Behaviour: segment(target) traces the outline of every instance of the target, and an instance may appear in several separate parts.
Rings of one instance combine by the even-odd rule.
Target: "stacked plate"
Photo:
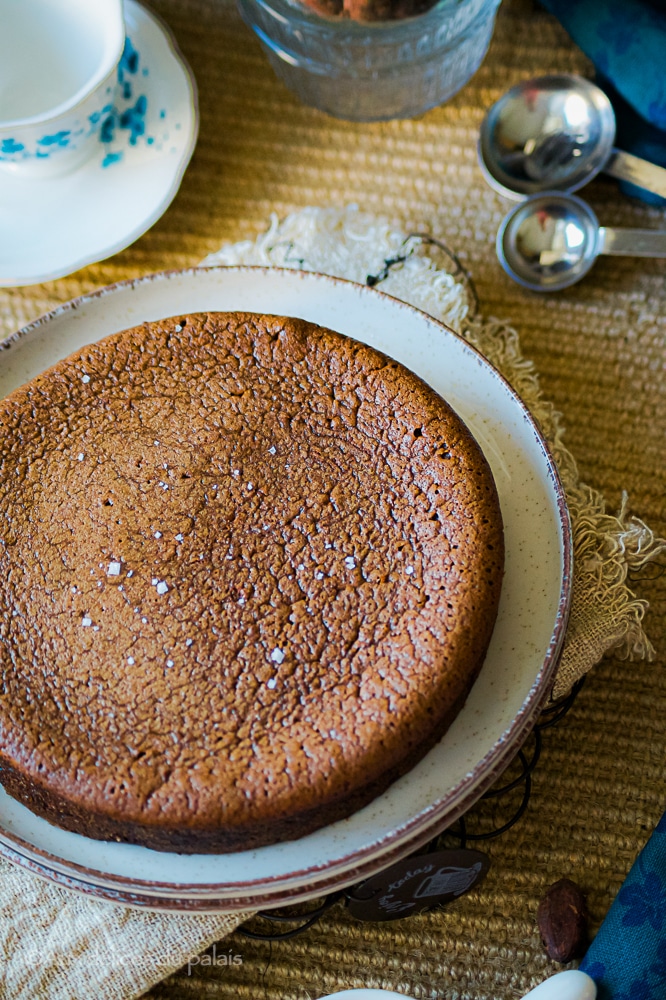
[[[299,840],[228,855],[166,855],[126,844],[98,842],[55,828],[0,791],[0,852],[45,877],[83,892],[140,907],[201,912],[263,909],[314,897],[328,890],[352,884],[416,850],[468,809],[506,767],[528,734],[551,688],[566,624],[571,588],[571,538],[565,498],[551,454],[528,410],[500,374],[466,342],[427,315],[376,290],[316,274],[260,268],[201,268],[153,275],[107,288],[65,305],[20,331],[0,346],[0,391],[3,396],[80,347],[135,324],[188,312],[239,310],[301,317],[339,331],[382,350],[412,369],[450,402],[471,429],[491,465],[499,493],[505,527],[506,569],[498,620],[484,666],[462,711],[439,744],[406,776],[357,814]]]

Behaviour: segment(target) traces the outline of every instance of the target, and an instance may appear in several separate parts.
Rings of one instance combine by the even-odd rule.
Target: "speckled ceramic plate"
[[[488,458],[496,480],[505,523],[506,569],[498,619],[486,660],[466,704],[441,742],[406,776],[357,814],[300,840],[229,855],[188,856],[158,853],[131,845],[98,842],[55,828],[0,792],[0,849],[9,857],[62,884],[132,905],[181,910],[235,910],[313,897],[327,889],[354,883],[423,844],[467,809],[497,777],[525,739],[551,687],[566,623],[570,594],[571,550],[569,521],[563,493],[552,458],[531,416],[504,379],[472,348],[446,328],[419,311],[377,291],[345,281],[308,273],[255,268],[205,268],[160,274],[117,285],[62,306],[6,341],[0,355],[0,396],[83,345],[140,322],[193,311],[245,310],[297,316],[329,326],[385,351],[415,371],[451,402],[473,431]]]
[[[79,168],[64,176],[48,178],[25,178],[0,169],[0,286],[28,285],[62,277],[88,264],[106,258],[131,244],[157,221],[174,198],[194,148],[198,131],[196,84],[165,25],[134,0],[124,0],[127,45],[119,67],[119,86],[113,114],[103,123],[98,151]]]

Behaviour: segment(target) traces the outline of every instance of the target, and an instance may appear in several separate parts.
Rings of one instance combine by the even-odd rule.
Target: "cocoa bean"
[[[569,879],[563,878],[552,885],[540,902],[537,913],[537,923],[546,952],[551,959],[563,964],[581,956],[586,951],[588,912],[585,896],[579,886]]]

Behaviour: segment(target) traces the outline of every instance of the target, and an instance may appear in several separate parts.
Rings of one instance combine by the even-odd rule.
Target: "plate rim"
[[[188,111],[191,116],[190,135],[168,189],[155,209],[130,231],[112,244],[90,251],[69,264],[55,268],[40,274],[0,276],[0,287],[21,287],[46,283],[68,276],[83,268],[102,261],[126,249],[153,227],[171,205],[179,190],[184,176],[195,150],[199,135],[200,119],[197,82],[193,72],[179,45],[171,28],[155,11],[137,0],[123,0],[123,8],[137,8],[142,16],[153,21],[162,34],[169,47],[171,55],[179,65],[189,90]],[[91,166],[93,160],[88,160],[76,170],[59,177],[49,178],[50,182],[57,184],[60,179],[67,180]]]
[[[416,313],[451,336],[484,367],[491,370],[518,407],[542,451],[557,511],[558,532],[562,551],[562,568],[557,609],[552,636],[534,680],[512,722],[466,775],[437,804],[427,807],[401,827],[399,840],[395,844],[396,831],[332,863],[312,865],[297,872],[230,883],[191,883],[142,880],[100,871],[62,859],[0,828],[0,854],[49,880],[87,894],[143,908],[188,912],[230,912],[309,899],[333,888],[351,884],[404,857],[427,842],[444,817],[447,823],[454,822],[489,788],[513,758],[531,730],[531,724],[548,697],[565,638],[573,591],[573,543],[571,522],[563,483],[551,450],[535,418],[509,381],[482,353],[449,326],[418,307],[380,289],[319,272],[257,265],[213,265],[163,270],[115,282],[83,294],[53,308],[0,341],[1,353],[60,317],[117,292],[131,292],[139,286],[173,278],[197,278],[211,272],[277,273],[285,277],[336,283],[379,296],[400,307]],[[453,791],[457,794],[455,807],[445,807]],[[67,869],[49,868],[48,861]],[[350,856],[357,860],[350,866]]]

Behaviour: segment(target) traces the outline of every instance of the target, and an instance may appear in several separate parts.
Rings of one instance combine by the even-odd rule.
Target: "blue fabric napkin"
[[[664,1000],[666,996],[666,813],[635,862],[611,907],[597,935],[579,967],[597,982],[598,1000]]]
[[[666,0],[541,0],[542,5],[558,19],[573,39],[592,61],[597,69],[597,82],[608,94],[614,105],[618,125],[616,145],[620,148],[666,167]],[[623,184],[623,191],[653,204],[666,205],[666,200],[645,192],[633,185]]]

